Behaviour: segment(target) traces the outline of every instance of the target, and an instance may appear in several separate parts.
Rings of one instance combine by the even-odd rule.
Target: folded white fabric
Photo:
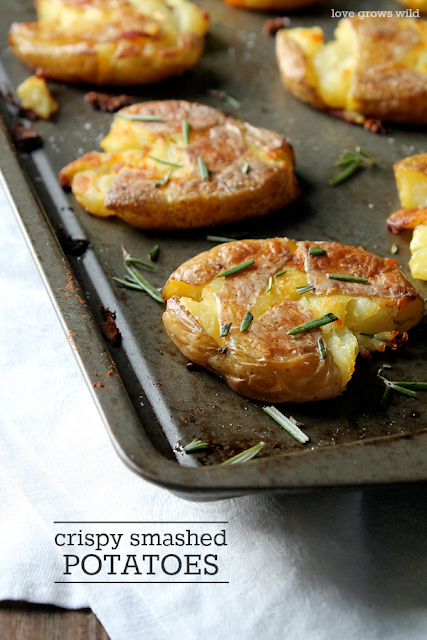
[[[118,461],[3,194],[0,198],[0,231],[4,246],[0,255],[1,400],[0,405],[0,598],[54,604],[71,608],[90,606],[104,625],[112,640],[238,639],[253,640],[350,640],[355,639],[424,640],[427,633],[426,577],[427,573],[427,493],[425,489],[252,497],[202,504],[187,503],[137,477]],[[202,583],[187,583],[190,575],[148,574],[142,554],[201,554],[201,568],[210,568],[203,560],[206,554],[217,554],[218,573],[195,575]],[[214,534],[225,529],[227,544],[216,548],[195,546],[154,548],[130,545],[129,535],[151,532],[174,533],[187,530]],[[83,546],[60,546],[54,542],[56,534],[123,534],[119,547]],[[66,575],[64,554],[75,556],[80,564],[85,555],[97,556],[87,560],[87,574],[71,567]],[[104,554],[120,554],[115,573],[108,570],[110,559],[103,560]],[[135,524],[81,524],[85,521],[130,521]],[[133,569],[123,574],[123,561],[134,554]],[[190,521],[219,523],[210,525],[188,525],[170,524]],[[102,560],[103,569],[95,574],[97,557]],[[155,579],[176,583],[146,583]],[[140,581],[120,585],[123,580]],[[70,583],[84,579],[86,584]],[[135,572],[136,561],[142,572]]]

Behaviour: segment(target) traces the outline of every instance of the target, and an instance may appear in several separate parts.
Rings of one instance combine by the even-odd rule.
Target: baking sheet
[[[21,222],[61,317],[118,452],[133,470],[184,495],[203,498],[270,488],[286,489],[427,480],[426,433],[427,394],[418,393],[415,400],[395,394],[387,411],[378,406],[384,388],[375,375],[382,362],[392,363],[393,379],[427,379],[425,321],[411,332],[410,340],[399,352],[374,355],[372,361],[361,361],[346,393],[332,401],[278,407],[302,422],[311,443],[300,445],[262,412],[262,404],[238,396],[217,377],[205,371],[187,372],[186,361],[167,337],[160,319],[164,308],[140,292],[124,290],[110,279],[123,274],[122,245],[134,256],[144,258],[155,243],[160,245],[160,256],[150,280],[159,287],[179,264],[213,245],[205,240],[210,230],[176,233],[143,232],[118,220],[89,217],[58,185],[57,171],[84,152],[99,149],[99,142],[108,131],[113,115],[95,111],[83,102],[89,87],[51,83],[61,110],[49,121],[35,124],[45,140],[43,149],[19,158],[24,175],[17,175],[16,160],[4,139],[1,163],[4,178],[18,207]],[[111,93],[129,93],[138,101],[173,98],[197,101],[214,106],[249,122],[287,134],[295,149],[302,197],[289,208],[266,217],[214,230],[216,234],[240,233],[256,238],[285,235],[296,239],[333,240],[356,245],[388,257],[392,243],[397,242],[403,271],[408,275],[410,231],[393,237],[385,228],[386,217],[399,206],[391,165],[404,156],[427,150],[425,130],[391,126],[383,137],[319,113],[290,96],[281,84],[274,56],[274,40],[262,32],[263,21],[274,14],[247,12],[229,7],[218,0],[199,2],[212,16],[205,54],[193,70],[157,85],[110,89]],[[29,73],[5,45],[11,21],[32,21],[35,13],[28,0],[4,6],[0,34],[2,44],[0,78],[2,89],[15,88]],[[354,149],[357,144],[376,157],[379,165],[332,189],[327,181],[334,173],[333,164],[344,148]],[[57,246],[46,256],[46,238],[61,225],[72,237],[90,239],[90,249],[80,258],[69,257],[71,274]],[[267,444],[264,457],[242,469],[220,468],[213,465],[262,440]],[[292,17],[292,26],[320,25],[330,37],[337,20],[330,19],[330,4]],[[106,344],[98,332],[102,305],[114,311],[122,339],[117,346]],[[187,443],[195,437],[211,442],[210,450],[189,455],[179,451],[177,443]],[[211,93],[218,88],[237,97],[242,107],[236,111]],[[8,128],[12,116],[4,103],[0,111]],[[397,3],[377,2],[375,9],[397,9]],[[417,288],[425,298],[426,286],[417,280]],[[342,2],[339,9],[354,9],[350,2]],[[368,3],[359,3],[357,9],[371,9]],[[27,177],[33,193],[23,188]],[[41,227],[47,235],[39,239]]]

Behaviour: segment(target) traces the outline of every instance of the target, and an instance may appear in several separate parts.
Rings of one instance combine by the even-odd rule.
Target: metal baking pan
[[[427,379],[427,352],[425,320],[411,332],[409,342],[396,352],[374,354],[372,360],[360,362],[347,391],[336,400],[280,407],[303,423],[311,442],[303,447],[262,412],[262,404],[242,398],[207,371],[188,372],[185,359],[167,337],[161,321],[163,307],[140,292],[121,289],[111,278],[123,273],[121,246],[142,259],[155,244],[160,245],[160,258],[150,281],[160,287],[179,264],[211,246],[206,240],[207,230],[171,234],[139,231],[115,219],[103,219],[87,215],[58,185],[58,170],[84,152],[99,149],[99,140],[107,133],[113,116],[92,110],[82,99],[90,88],[51,83],[61,110],[51,121],[35,123],[44,140],[43,148],[29,155],[16,153],[7,134],[13,120],[8,105],[2,102],[0,135],[2,176],[23,231],[118,455],[133,471],[183,497],[201,501],[261,491],[285,491],[427,481],[427,394],[418,393],[416,399],[395,396],[387,410],[378,407],[383,388],[375,373],[383,362],[392,364],[393,379]],[[177,98],[211,104],[250,122],[286,134],[294,146],[297,159],[297,174],[304,195],[292,206],[273,215],[214,230],[225,235],[238,232],[256,238],[286,235],[295,239],[336,240],[388,256],[393,242],[399,244],[398,258],[408,276],[409,232],[393,238],[385,228],[386,217],[399,206],[392,170],[393,163],[407,155],[427,149],[425,130],[390,126],[386,135],[378,135],[322,114],[292,98],[282,87],[275,61],[273,41],[261,29],[269,14],[241,11],[214,0],[200,2],[211,14],[211,30],[204,55],[191,72],[156,85],[111,90],[134,95],[137,101]],[[9,23],[34,20],[33,4],[27,0],[4,5],[1,26],[0,84],[3,91],[15,88],[29,73],[6,47]],[[336,160],[344,148],[353,149],[359,144],[376,158],[379,165],[334,188],[327,186]],[[321,25],[330,37],[337,21],[331,20],[329,6],[293,16],[292,26]],[[61,226],[74,238],[87,238],[91,245],[82,257],[64,256],[55,235]],[[266,455],[247,464],[222,467],[217,463],[262,440],[267,444]],[[102,305],[115,312],[122,339],[115,346],[106,342],[99,331]],[[176,444],[190,442],[195,436],[211,443],[209,451],[184,455]],[[238,99],[242,107],[236,111],[210,92],[223,89]],[[425,298],[427,285],[417,280],[416,286]],[[393,3],[382,1],[377,8],[394,9]],[[351,2],[342,1],[340,8],[352,10]]]

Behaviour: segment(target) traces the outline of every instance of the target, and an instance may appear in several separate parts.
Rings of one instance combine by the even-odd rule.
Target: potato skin
[[[102,154],[93,152],[67,165],[59,174],[62,187],[71,187],[78,200],[87,211],[96,215],[116,215],[136,227],[162,230],[185,229],[222,224],[267,214],[291,203],[300,193],[297,181],[293,172],[294,160],[293,149],[284,137],[274,132],[255,127],[225,115],[213,108],[184,101],[169,100],[138,104],[121,110],[102,144],[107,151],[122,146],[123,150]],[[86,208],[84,198],[91,171],[110,174],[112,181],[106,192],[102,210]],[[158,187],[158,183],[171,167],[152,160],[152,147],[162,144],[163,153],[171,152],[178,153],[177,162],[181,167],[173,170],[167,183]],[[139,122],[120,119],[121,114],[143,114],[161,116],[163,122]],[[187,119],[190,126],[190,141],[187,146],[182,141],[182,119]],[[201,179],[198,157],[203,158],[210,172],[209,179]],[[250,168],[246,174],[241,171],[246,161]]]
[[[16,55],[32,69],[41,69],[46,76],[60,81],[115,85],[127,85],[158,82],[172,75],[180,74],[195,64],[202,53],[204,45],[204,35],[208,28],[207,14],[193,5],[189,8],[194,14],[195,29],[180,31],[177,20],[174,39],[163,26],[161,18],[157,19],[155,15],[142,15],[145,9],[143,0],[135,7],[127,0],[117,0],[116,4],[105,0],[37,0],[39,21],[34,23],[13,23],[9,33],[9,44]],[[181,17],[190,3],[180,2],[177,9]],[[166,4],[159,1],[158,14],[170,10]],[[92,13],[98,12],[98,22],[94,24]],[[72,17],[71,25],[66,24],[68,16]]]
[[[427,26],[425,22],[412,18],[384,17],[385,18],[366,17],[362,20],[356,17],[343,20],[349,27],[356,43],[355,56],[355,66],[351,81],[350,94],[355,112],[369,118],[413,124],[427,124],[427,74],[411,66],[409,60],[420,57],[427,49]],[[310,72],[307,57],[300,44],[293,40],[286,30],[280,30],[276,36],[277,42],[276,48],[279,66],[284,84],[297,97],[315,107],[328,111],[334,110],[322,100],[316,88],[316,82],[308,80]]]

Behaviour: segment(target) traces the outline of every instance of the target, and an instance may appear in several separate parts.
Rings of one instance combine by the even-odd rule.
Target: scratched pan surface
[[[160,246],[160,258],[150,280],[159,287],[180,263],[213,246],[206,241],[207,230],[171,234],[139,231],[117,220],[89,216],[57,185],[57,171],[84,152],[98,149],[113,116],[92,110],[83,100],[88,87],[51,83],[61,109],[51,121],[36,123],[44,139],[44,149],[19,158],[22,169],[2,137],[2,175],[12,195],[23,229],[108,430],[116,450],[127,465],[142,476],[190,499],[212,499],[261,490],[288,490],[398,483],[427,480],[427,393],[418,392],[416,399],[395,395],[386,411],[378,406],[384,388],[375,375],[381,363],[391,363],[393,379],[427,379],[426,321],[411,332],[410,341],[397,352],[373,355],[373,360],[360,362],[346,393],[332,401],[279,407],[302,422],[311,442],[303,447],[264,414],[261,404],[239,397],[218,378],[204,371],[187,372],[186,361],[167,337],[161,321],[163,307],[140,292],[121,289],[110,278],[123,275],[122,244],[133,255],[144,258],[155,243]],[[120,89],[140,100],[180,98],[209,104],[250,122],[286,134],[294,146],[303,195],[294,205],[273,215],[219,230],[214,233],[242,232],[255,239],[283,235],[298,239],[329,240],[360,246],[387,258],[393,241],[399,245],[398,257],[407,276],[410,233],[393,237],[385,228],[385,218],[399,206],[392,170],[393,163],[407,155],[427,149],[426,130],[391,126],[383,137],[318,113],[290,96],[281,85],[274,57],[274,40],[262,33],[263,22],[273,14],[240,11],[215,0],[200,0],[213,20],[204,55],[195,68],[182,76],[157,85]],[[10,22],[34,20],[32,4],[26,0],[8,2],[2,9],[1,34],[1,82],[3,90],[16,87],[29,73],[7,48],[7,30]],[[344,148],[352,149],[358,144],[377,158],[378,166],[335,188],[327,186],[335,161]],[[51,233],[61,225],[75,238],[86,238],[92,243],[83,258],[69,258],[71,273]],[[331,20],[331,5],[292,16],[292,26],[321,25],[330,37],[337,20]],[[98,329],[102,305],[115,312],[122,339],[116,347],[105,343]],[[267,444],[265,456],[243,466],[218,467],[217,463],[262,440]],[[176,446],[197,437],[212,444],[208,452],[185,455]],[[225,90],[238,99],[242,107],[235,111],[209,92],[212,88]],[[7,128],[12,122],[7,105],[0,106]],[[376,2],[376,9],[399,9],[391,2]],[[427,288],[418,280],[416,286],[425,298]],[[339,8],[354,9],[353,3],[343,1]],[[26,187],[25,176],[30,181],[32,193]],[[357,8],[370,9],[362,1]]]

